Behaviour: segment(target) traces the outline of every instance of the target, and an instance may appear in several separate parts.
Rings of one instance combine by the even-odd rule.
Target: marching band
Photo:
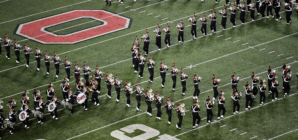
[[[72,64],[65,55],[65,69],[67,76],[60,86],[62,90],[63,100],[59,101],[53,87],[51,81],[46,91],[47,101],[45,102],[39,90],[34,89],[33,96],[34,110],[29,109],[29,92],[25,91],[22,95],[21,102],[21,109],[15,112],[16,104],[15,100],[11,98],[8,103],[9,111],[8,119],[3,117],[3,107],[0,100],[0,125],[10,130],[10,134],[14,134],[14,126],[17,119],[23,122],[26,129],[30,128],[29,118],[31,114],[38,119],[38,124],[44,124],[44,115],[46,110],[51,113],[53,119],[58,120],[57,109],[59,105],[69,109],[71,116],[74,112],[74,107],[75,101],[84,106],[84,110],[88,111],[88,95],[92,92],[91,100],[95,106],[100,106],[98,98],[101,88],[101,82],[104,72],[100,72],[97,64],[94,76],[96,77],[89,80],[89,76],[91,69],[85,62],[82,69],[78,65],[76,60],[73,70],[75,75],[77,91],[74,93],[68,82],[70,79],[70,70]],[[152,89],[147,88],[146,93],[142,93],[144,89],[137,82],[135,91],[132,84],[126,81],[124,88],[125,94],[127,99],[126,104],[127,108],[131,106],[130,94],[135,93],[137,104],[136,110],[140,112],[141,98],[144,95],[147,106],[147,114],[152,117],[152,101],[154,100],[156,105],[157,111],[156,119],[160,121],[162,113],[161,108],[164,101],[164,96],[162,96],[156,91],[155,97]],[[134,69],[134,73],[138,73],[139,78],[143,78],[143,71],[146,63],[150,76],[148,82],[153,83],[155,61],[152,60],[151,54],[147,62],[146,59],[139,50],[139,45],[137,35],[131,48],[132,54],[132,60]],[[225,103],[224,92],[219,93],[217,89],[220,79],[217,79],[213,73],[212,83],[214,94],[212,100],[208,97],[205,103],[207,114],[207,123],[211,124],[213,114],[212,109],[217,99],[218,107],[218,119],[223,119],[226,112]],[[265,81],[255,76],[253,71],[251,89],[247,80],[245,87],[245,93],[246,97],[245,110],[249,110],[252,106],[252,101],[257,98],[257,93],[260,92],[260,105],[264,105],[266,97],[265,94],[266,89]],[[253,22],[254,18],[255,8],[257,8],[258,16],[260,12],[265,19],[265,10],[267,6],[267,18],[269,18],[269,12],[273,19],[272,6],[275,10],[276,20],[281,19],[279,14],[281,2],[278,0],[274,3],[271,1],[261,1],[257,0],[256,4],[248,0],[246,4]],[[193,128],[197,128],[200,123],[201,118],[198,112],[201,110],[197,100],[200,93],[199,87],[199,83],[202,79],[196,72],[193,79],[194,84],[193,105],[191,108],[193,120]],[[267,75],[268,79],[268,90],[272,97],[272,101],[277,101],[279,96],[278,87],[279,85],[277,80],[276,71],[269,67]],[[114,79],[113,74],[107,72],[105,80],[108,91],[107,97],[111,99],[111,88],[114,84],[117,95],[116,102],[120,102],[120,96],[122,81],[118,79],[118,74]],[[233,73],[231,81],[233,91],[231,97],[233,101],[233,114],[235,115],[239,113],[240,106],[239,101],[243,95],[240,91],[238,95],[237,85],[240,81],[239,77],[235,78],[235,72]],[[196,24],[198,19],[202,24],[201,31],[205,37],[207,34],[207,20],[204,12],[203,18],[197,19],[195,14],[187,20],[192,24],[191,31],[193,39],[197,38]],[[7,53],[5,58],[10,59],[10,46],[12,45],[15,51],[15,55],[17,56],[16,63],[20,63],[20,50],[22,47],[16,40],[11,41],[6,34],[4,42],[5,48]],[[283,64],[282,74],[284,97],[287,97],[290,91],[291,72],[290,67]],[[49,56],[46,50],[44,58],[47,69],[47,75],[49,74],[50,62],[53,59],[56,71],[56,78],[58,78],[61,59],[54,51],[54,56]],[[176,125],[176,129],[181,129],[182,121],[186,111],[184,103],[179,102],[176,109],[179,121]],[[172,121],[172,110],[174,107],[174,102],[171,102],[169,95],[164,107],[168,116],[168,124],[170,125]],[[166,79],[166,72],[168,69],[161,58],[160,69],[160,75],[162,79],[161,87],[164,88],[164,84]],[[143,48],[145,56],[149,54],[149,42],[150,38],[146,29],[145,34],[141,37],[144,41],[144,46]],[[171,75],[173,83],[172,90],[175,91],[178,71],[174,61],[171,71]],[[287,24],[291,23],[291,17],[293,6],[291,2],[285,3]],[[182,95],[185,95],[186,89],[186,82],[188,77],[181,68],[180,78],[182,87]],[[208,16],[211,20],[210,28],[212,33],[216,33],[216,12],[214,11]],[[184,42],[184,26],[182,21],[176,27],[179,32],[178,37],[179,44]],[[167,27],[162,30],[165,34],[164,41],[168,48],[171,46],[170,41],[170,27],[167,23]],[[26,42],[23,49],[26,60],[26,67],[29,67],[30,54],[32,50]],[[241,10],[240,17],[243,25],[245,22],[245,15],[246,7],[244,2],[240,5],[238,0],[237,1],[237,8]],[[159,51],[161,48],[161,31],[158,23],[157,29],[153,31],[156,35],[156,43]],[[35,58],[37,62],[37,71],[40,71],[40,59],[42,52],[37,45],[35,53]],[[231,13],[230,20],[235,28],[236,8],[235,4],[228,9]],[[218,12],[223,15],[221,24],[225,31],[227,16],[226,8]],[[86,82],[83,84],[80,74],[81,70],[84,74]],[[107,5],[111,5],[111,1],[106,0]],[[226,4],[231,3],[227,0]]]

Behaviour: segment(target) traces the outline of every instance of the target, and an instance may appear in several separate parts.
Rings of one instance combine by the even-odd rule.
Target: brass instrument
[[[174,106],[174,102],[169,101],[168,105],[168,109],[172,109]]]
[[[149,36],[145,34],[141,37],[141,39],[145,39]]]
[[[191,22],[194,20],[191,18],[189,18],[188,21]]]
[[[176,73],[178,73],[178,69],[176,67],[173,71]]]
[[[25,49],[29,52],[33,51],[32,50],[32,48],[28,47]]]
[[[131,82],[127,83],[128,86],[128,90],[131,95],[133,92],[133,88],[131,84]]]
[[[164,64],[164,69],[168,69],[169,68],[165,65]]]
[[[3,108],[2,104],[4,103],[1,99],[0,102],[0,109],[4,109]]]
[[[164,96],[160,96],[156,99],[160,100],[158,101],[161,102],[164,100]]]
[[[153,31],[156,35],[159,31],[158,29],[154,29]]]
[[[14,41],[9,39],[8,39],[7,43],[8,41],[9,45],[13,45],[14,43]]]
[[[109,74],[108,77],[109,75],[109,82],[112,84],[114,84],[114,79],[113,74]]]
[[[148,97],[149,95],[149,100],[152,101],[154,100],[154,93],[150,92],[150,90],[148,91],[151,93],[149,93]]]
[[[181,27],[179,23],[178,25],[177,23],[176,28],[180,28]]]
[[[35,52],[37,53],[40,54],[42,54],[42,51],[38,49],[39,50]]]
[[[185,108],[185,104],[183,103],[179,106],[182,108],[179,109],[181,113],[182,116],[185,116],[186,109]]]
[[[212,14],[209,14],[208,17],[211,18],[212,18]]]
[[[150,64],[153,65],[155,65],[155,63],[151,58],[151,60]]]

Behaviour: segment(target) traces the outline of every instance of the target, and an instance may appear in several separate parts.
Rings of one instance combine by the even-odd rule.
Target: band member
[[[26,129],[29,129],[30,128],[29,121],[29,117],[31,113],[31,111],[27,103],[25,106],[25,108],[22,108],[21,111],[26,111],[27,113],[26,119],[23,121],[23,123]]]
[[[43,98],[39,97],[37,98],[41,98],[39,100],[39,107],[38,105],[37,110],[44,114],[44,111],[46,107],[46,103],[43,102]],[[38,123],[43,124],[44,122],[44,121],[43,117],[39,117],[38,115],[37,120],[38,118]]]
[[[170,100],[170,96],[168,96],[167,103],[166,101],[165,106],[166,112],[168,116],[168,124],[170,125],[171,124],[172,110],[174,104],[172,104]]]
[[[111,6],[111,0],[105,0],[106,2],[106,6]],[[123,0],[122,1],[121,3],[123,3]]]
[[[16,57],[17,57],[16,62],[18,64],[20,60],[20,47],[17,43],[16,41],[13,46],[14,46],[14,49]]]
[[[54,61],[56,72],[56,78],[58,78],[59,72],[59,68],[60,64],[59,64],[61,60],[54,51],[55,56],[54,54]]]
[[[255,78],[254,72],[251,73],[254,74],[250,77],[252,77],[252,82],[253,96],[254,100],[256,97],[256,95],[258,91],[257,86],[258,81],[259,83],[259,79]]]
[[[263,0],[260,2],[260,12],[262,16],[263,20],[265,17],[266,3],[266,2],[267,1]]]
[[[176,82],[178,71],[175,67],[175,62],[174,62],[171,70],[171,74],[173,83],[172,90],[173,88],[173,92],[174,90],[175,92]]]
[[[193,95],[193,99],[197,99],[200,93],[198,82],[201,82],[201,78],[199,76],[198,78],[197,72],[195,72],[194,79],[193,78],[194,84],[194,86],[195,90]]]
[[[213,79],[212,77],[213,82],[212,80],[214,94],[213,99],[213,101],[215,101],[219,93],[218,92],[217,87],[219,83],[219,78],[218,81],[213,73]]]
[[[273,93],[272,92],[271,89],[272,85],[272,81],[274,77],[274,76],[272,72],[271,68],[269,65],[268,74],[267,72],[268,82],[268,86],[269,94]]]
[[[157,111],[157,115],[156,120],[157,118],[160,122],[161,120],[161,113],[162,115],[161,108],[161,103],[163,100],[163,98],[158,96],[160,95],[159,94],[157,90],[156,92],[156,96],[155,100]]]
[[[40,61],[41,53],[43,52],[40,51],[38,47],[36,47],[35,56],[35,58],[37,62],[37,71],[41,70],[40,69]]]
[[[113,83],[114,82],[110,81],[108,74],[108,73],[107,71],[106,81],[105,81],[107,85],[108,92],[107,97],[110,98],[111,98],[111,87]]]
[[[68,93],[69,87],[67,82],[65,81],[63,81],[61,86],[62,90],[62,94],[65,101],[67,101],[68,97]],[[64,77],[64,79],[65,79],[65,78]]]
[[[236,0],[237,9],[239,9],[239,7],[241,4],[240,5],[240,0]],[[234,3],[235,3],[235,2],[234,1]]]
[[[181,69],[181,73],[180,77],[181,81],[181,84],[183,88],[182,89],[182,95],[185,95],[186,87],[186,79],[188,79],[188,75],[184,74],[183,69]]]
[[[247,0],[247,4],[246,2],[248,11],[246,12],[250,12],[250,10],[251,0]]]
[[[225,100],[225,98],[223,96],[224,93],[221,91],[220,90],[221,94],[219,94],[219,98],[217,99],[218,105],[218,119],[222,118],[223,120],[226,110],[224,106]],[[220,114],[222,109],[222,111],[223,111],[221,116]]]
[[[274,93],[276,93],[275,101],[279,100],[278,99],[278,93],[277,86],[279,86],[278,82],[274,77],[272,80],[272,89],[271,87],[272,95],[272,101],[274,101]]]
[[[95,79],[98,83],[97,90],[98,93],[100,93],[101,87],[101,77],[103,76],[103,72],[99,71],[98,65],[96,65],[97,69],[96,67],[95,75]]]
[[[83,105],[85,110],[88,110],[88,101],[89,91],[87,90],[87,86],[84,86],[83,89],[83,93],[85,94],[86,98],[85,102],[81,105]]]
[[[46,91],[47,97],[47,101],[52,100],[54,94],[54,90],[50,81],[50,85],[49,85],[47,90]]]
[[[196,25],[197,21],[195,13],[194,14],[191,20],[188,21],[190,21],[192,25],[191,29],[191,33],[193,37],[193,39],[196,39],[197,35],[197,32],[196,27],[197,29]]]
[[[1,37],[0,38],[0,55],[1,57],[2,50],[2,46],[1,45],[2,41],[3,41]]]
[[[171,46],[170,39],[170,27],[168,24],[167,27],[164,31],[165,35],[165,40],[164,38],[165,45],[166,43],[168,48],[169,47]]]
[[[250,16],[252,19],[253,22],[255,18],[254,17],[255,9],[256,5],[255,7],[255,2],[252,2],[252,4],[250,4],[249,8],[250,12]]]
[[[3,128],[4,119],[5,119],[2,113],[3,113],[3,109],[1,109],[0,114],[0,128]],[[1,134],[1,130],[0,132],[0,140],[2,136]],[[0,45],[0,47],[1,47],[1,46]]]
[[[273,19],[274,17],[272,11],[272,0],[268,0],[267,2],[266,0],[267,10],[267,18],[269,18],[269,13],[270,11],[270,15],[272,16]]]
[[[260,4],[261,0],[256,0],[255,3],[256,1],[256,5],[255,6],[257,10],[258,14],[257,13],[258,17],[260,13]]]
[[[145,101],[148,107],[147,108],[147,115],[152,116],[152,109],[151,104],[153,99],[151,99],[149,89],[149,87],[147,87],[147,92],[145,94]]]
[[[201,27],[201,31],[204,37],[205,36],[207,35],[206,25],[207,27],[207,21],[206,16],[205,14],[201,20],[202,26]]]
[[[76,84],[76,91],[78,92],[82,92],[84,84],[85,85],[87,84],[85,84],[80,81],[79,80]]]
[[[138,69],[139,65],[138,67],[139,62],[139,58],[141,54],[141,50],[139,53],[138,49],[135,49],[133,54],[134,68],[134,72],[135,74],[138,73]]]
[[[206,99],[206,104],[205,102],[206,107],[207,111],[206,109],[207,113],[207,123],[210,124],[211,124],[211,121],[213,116],[212,107],[214,106],[214,102],[212,105],[209,97],[209,96],[208,94],[208,99]]]
[[[25,108],[25,107],[28,103],[29,105],[29,101],[26,95],[27,93],[25,89],[25,93],[22,94],[22,97],[20,101],[21,101],[22,107],[24,110]]]
[[[241,6],[238,6],[241,8],[240,19],[242,22],[242,26],[245,22],[245,13],[246,7],[245,6],[245,2],[243,2]]]
[[[237,9],[235,7],[235,3],[231,9],[229,9],[231,13],[230,21],[233,25],[234,28],[236,24],[235,17],[236,19],[236,11]]]
[[[161,87],[164,88],[164,86],[166,75],[166,70],[168,70],[166,65],[165,67],[163,60],[162,62],[162,60],[161,58],[162,63],[161,61],[160,70],[160,75],[162,79],[162,82]]]
[[[274,3],[275,9],[276,20],[277,22],[279,18],[281,21],[282,18],[279,13],[280,9],[280,4],[281,6],[280,0],[276,0],[275,5]]]
[[[46,53],[44,57],[46,68],[47,66],[47,76],[49,74],[50,66],[51,57],[49,56],[48,55],[47,50]]]
[[[156,45],[158,46],[158,50],[162,49],[161,48],[161,32],[159,24],[157,24],[157,29],[154,30],[154,32],[156,35]]]
[[[231,77],[232,77],[231,81],[232,85],[232,89],[236,89],[236,92],[238,92],[237,87],[237,83],[241,80],[238,78],[236,79],[234,74],[236,73],[234,73]]]
[[[136,96],[137,104],[136,110],[139,111],[140,109],[139,110],[141,103],[141,93],[142,93],[138,84],[136,86],[135,92]]]
[[[193,103],[193,106],[191,107],[193,119],[193,129],[198,127],[199,124],[201,120],[201,118],[198,112],[199,110],[200,112],[200,107],[197,103],[198,99],[197,101],[197,97]]]
[[[231,97],[233,101],[233,114],[235,115],[239,113],[240,106],[239,101],[241,97],[241,91],[240,93],[240,97],[238,94],[234,89],[233,94]],[[237,106],[237,111],[236,109]]]
[[[68,60],[66,56],[65,57],[65,62],[64,62],[66,74],[67,74],[67,79],[65,80],[69,81],[70,77],[70,70],[71,64]]]
[[[33,95],[34,103],[34,109],[37,110],[36,108],[39,107],[39,98],[38,97],[40,96],[37,92],[35,88],[34,89]]]
[[[85,86],[89,86],[89,74],[91,71],[91,69],[87,66],[86,62],[84,62],[84,66],[83,70],[84,74],[84,79],[85,77],[86,83],[87,85]]]
[[[134,64],[134,52],[136,48],[139,53],[139,49],[140,43],[138,41],[137,35],[136,37],[133,44],[131,49],[132,53],[132,59],[133,67],[135,67]]]
[[[225,8],[219,13],[222,14],[222,18],[221,25],[223,26],[223,30],[227,29],[226,28],[227,15],[226,8]]]
[[[290,91],[290,86],[289,82],[291,81],[291,75],[290,77],[287,71],[283,80],[284,82],[284,97],[287,97]]]
[[[181,129],[182,122],[183,118],[182,113],[180,110],[181,109],[181,105],[179,104],[178,103],[178,108],[176,108],[176,109],[178,116],[179,121],[177,125],[176,123],[176,128],[179,129]]]
[[[153,82],[154,70],[155,63],[152,59],[152,55],[149,56],[151,56],[148,61],[147,63],[148,69],[150,76],[148,81],[151,83]]]
[[[130,102],[131,104],[130,99],[130,92],[128,88],[128,84],[126,84],[124,89],[125,91],[126,96],[127,100],[127,102],[126,106],[129,107],[130,107]]]
[[[77,61],[75,61],[75,65],[73,70],[74,70],[76,82],[76,84],[79,80],[80,82],[80,72],[81,70],[78,66]]]
[[[10,122],[12,122],[14,124],[15,123],[17,119],[16,118],[16,114],[12,108],[10,108],[9,114],[9,118],[8,116]],[[8,127],[9,131],[10,129],[10,134],[13,134],[14,130],[14,128],[12,128]]]
[[[144,55],[148,55],[149,51],[148,53],[149,47],[150,41],[149,43],[150,38],[148,34],[147,29],[146,30],[145,35],[142,36],[142,38],[144,41],[144,45],[143,49],[145,53]]]
[[[98,96],[98,92],[95,91],[97,90],[96,87],[95,83],[89,83],[92,84],[92,94],[91,101],[94,102],[94,105],[99,106],[100,104],[99,103]]]
[[[15,111],[16,106],[17,107],[16,103],[14,99],[13,100],[11,96],[10,98],[10,101],[8,101],[9,107],[9,108],[13,110],[14,113]]]
[[[177,26],[177,30],[179,30],[178,39],[179,43],[183,43],[184,41],[184,28],[182,20],[181,21],[181,22],[179,26]],[[180,41],[180,36],[181,38],[182,41]]]
[[[252,102],[253,100],[251,94],[252,91],[251,91],[247,80],[245,87],[246,99],[246,110],[250,110],[251,105],[252,107]]]
[[[29,47],[28,49],[27,43],[24,47],[23,52],[24,50],[26,61],[27,63],[26,64],[27,69],[29,66],[29,61],[31,49]]]
[[[114,84],[117,95],[117,97],[116,101],[119,102],[120,100],[120,86],[122,85],[120,79],[119,81],[116,73],[116,76]]]
[[[211,20],[211,23],[210,28],[212,31],[212,33],[216,33],[216,13],[214,10],[211,17],[210,16]]]
[[[57,109],[60,103],[61,102],[57,99],[57,95],[54,95],[52,100],[50,100],[56,104],[56,106],[53,112],[51,112],[51,114],[53,118],[53,119],[58,120]]]
[[[7,53],[6,57],[9,61],[10,59],[10,43],[11,43],[7,36],[7,34],[4,41],[5,48]]]
[[[72,105],[71,109],[69,109],[70,113],[69,115],[72,115],[74,111],[74,108],[73,110],[74,107],[73,108],[75,98],[75,95],[71,93],[73,93],[72,89],[70,89],[68,95],[68,101],[67,102]]]
[[[140,68],[139,77],[140,78],[142,79],[143,77],[144,63],[145,65],[146,60],[145,56],[144,58],[142,54],[140,54],[140,57],[138,61],[139,64],[138,64]]]
[[[266,97],[265,95],[266,87],[266,86],[262,80],[261,78],[260,80],[260,84],[259,88],[260,94],[260,105],[263,105],[265,101]]]
[[[290,2],[288,3],[286,3],[285,6],[286,12],[286,16],[287,24],[292,23],[291,17],[292,11],[293,10],[292,3]]]

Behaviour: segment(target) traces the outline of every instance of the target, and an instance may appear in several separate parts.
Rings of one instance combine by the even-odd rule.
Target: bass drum
[[[78,104],[80,104],[84,103],[86,99],[86,95],[83,93],[81,93],[77,95],[76,99]]]
[[[19,114],[19,120],[21,121],[25,121],[27,117],[27,115],[28,115],[26,111],[21,111]]]
[[[53,112],[55,110],[56,106],[55,102],[50,102],[48,105],[48,112]]]

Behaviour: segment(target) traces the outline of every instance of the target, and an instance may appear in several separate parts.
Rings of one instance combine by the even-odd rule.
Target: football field
[[[103,79],[99,96],[100,107],[95,106],[90,101],[88,111],[84,111],[84,107],[78,104],[74,105],[74,114],[70,116],[68,110],[59,105],[58,112],[59,120],[54,120],[46,110],[44,124],[38,124],[36,119],[30,115],[30,129],[25,129],[23,123],[18,120],[15,125],[14,134],[10,135],[7,129],[0,130],[3,139],[47,139],[51,140],[70,139],[99,139],[104,140],[157,139],[161,140],[214,139],[296,139],[298,135],[297,116],[298,84],[296,75],[298,67],[297,46],[298,33],[297,12],[293,8],[292,23],[286,26],[285,9],[281,6],[280,16],[284,19],[277,21],[271,17],[263,19],[255,13],[255,21],[251,21],[250,14],[246,12],[244,25],[241,25],[240,17],[240,10],[237,10],[236,19],[236,27],[232,27],[230,20],[231,13],[228,11],[226,31],[221,25],[221,16],[218,11],[224,8],[225,0],[216,4],[212,1],[176,0],[139,0],[135,2],[126,0],[121,4],[114,0],[111,6],[107,6],[103,0],[53,0],[49,1],[33,0],[20,1],[14,0],[0,0],[0,37],[4,38],[6,33],[11,40],[16,39],[18,43],[24,46],[26,42],[34,51],[37,45],[43,53],[42,58],[46,50],[51,57],[55,51],[61,59],[59,78],[56,78],[54,63],[51,61],[50,74],[46,74],[45,62],[41,59],[41,69],[37,71],[34,53],[31,54],[29,68],[26,68],[26,60],[22,50],[20,64],[15,63],[16,57],[12,48],[10,61],[5,58],[6,52],[2,41],[2,52],[0,58],[0,98],[3,102],[3,116],[7,119],[9,109],[6,104],[11,97],[17,101],[17,111],[21,108],[20,100],[25,89],[30,92],[30,108],[33,109],[33,88],[39,89],[46,99],[46,89],[51,81],[60,101],[63,99],[60,84],[66,76],[63,63],[65,55],[74,66],[75,60],[82,69],[85,61],[92,71],[90,76],[95,73],[96,64],[101,71],[118,75],[120,80],[131,82],[134,86],[138,80],[139,85],[145,89],[148,87],[159,92],[166,99],[169,95],[176,108],[180,101],[186,105],[187,112],[183,119],[181,130],[176,129],[175,125],[179,122],[176,110],[172,111],[172,124],[168,125],[168,117],[164,106],[162,106],[161,122],[155,118],[157,111],[154,100],[152,104],[153,112],[151,117],[146,114],[147,106],[142,95],[140,111],[136,111],[137,102],[134,94],[131,95],[131,108],[126,107],[126,98],[124,90],[121,90],[120,102],[116,102],[116,94],[114,86],[112,86],[112,99],[106,96],[108,90]],[[258,93],[250,111],[245,111],[245,94],[240,101],[240,111],[239,115],[233,115],[233,102],[230,97],[232,92],[231,83],[231,75],[235,72],[236,77],[240,77],[238,88],[244,95],[246,80],[251,84],[252,71],[260,78],[267,81],[267,72],[269,64],[275,70],[279,86],[279,101],[271,102],[271,97],[266,90],[266,103],[260,107],[260,97]],[[156,63],[153,84],[148,81],[149,73],[145,65],[143,79],[139,78],[132,67],[131,50],[132,44],[137,35],[140,44],[140,49],[143,53],[143,41],[140,37],[145,34],[147,28],[150,38],[149,52]],[[224,119],[217,120],[217,102],[214,107],[212,123],[208,126],[206,118],[207,114],[204,102],[208,95],[213,98],[212,73],[220,80],[218,91],[222,90],[225,94],[226,103],[224,105],[227,111]],[[172,82],[170,70],[166,72],[165,88],[160,87],[162,80],[160,76],[159,67],[161,60],[170,68],[175,61],[176,68],[183,70],[188,76],[186,95],[182,96],[182,87],[178,73],[176,91],[172,91]],[[203,36],[201,32],[201,22],[197,22],[197,39],[193,39],[191,33],[191,24],[187,21],[195,13],[198,19],[213,13],[214,8],[217,16],[217,32],[213,34],[210,29],[211,20],[207,18],[207,36]],[[199,111],[201,121],[197,129],[192,129],[192,111],[194,87],[193,82],[193,76],[196,72],[203,79],[199,84],[200,94],[198,98],[201,111]],[[170,24],[171,34],[171,47],[167,48],[164,42],[165,36],[162,32],[162,50],[155,45],[155,35],[153,31],[158,25],[163,29]],[[290,65],[293,72],[289,96],[284,98],[284,92],[282,88],[282,67],[283,63]],[[178,32],[176,26],[182,20],[184,24],[184,43],[178,43]],[[70,84],[75,92],[75,80],[72,66]],[[149,54],[146,59],[150,58]]]

